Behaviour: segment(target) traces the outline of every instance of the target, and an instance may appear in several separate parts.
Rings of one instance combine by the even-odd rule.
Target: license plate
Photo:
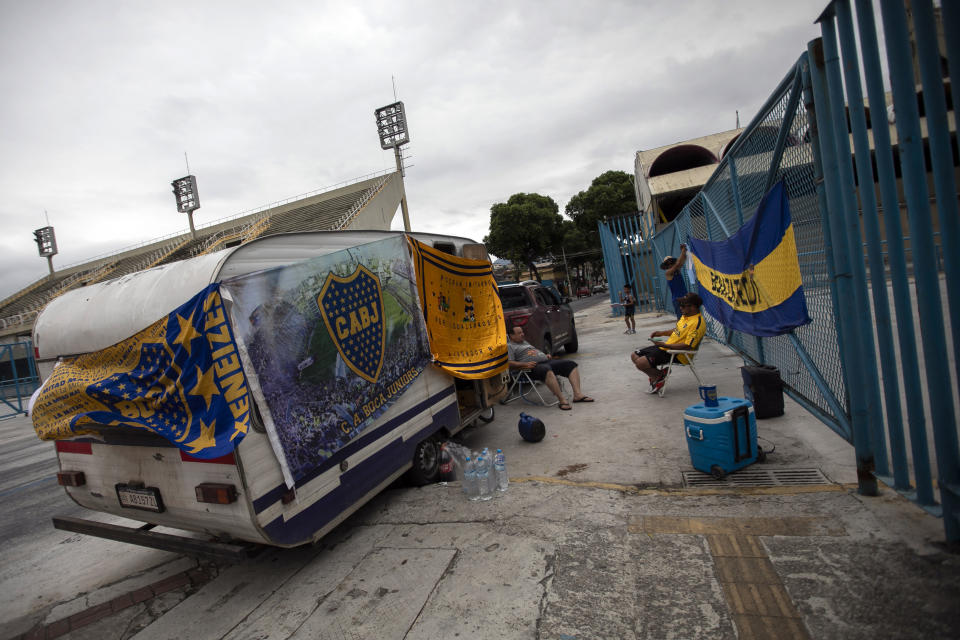
[[[118,484],[116,490],[119,501],[121,507],[144,510],[158,513],[162,512],[164,508],[159,489],[152,487],[148,487],[144,488]]]

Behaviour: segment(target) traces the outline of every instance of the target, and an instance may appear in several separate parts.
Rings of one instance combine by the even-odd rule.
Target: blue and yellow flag
[[[250,396],[234,338],[217,284],[212,284],[168,315],[135,335],[103,350],[60,362],[42,388],[34,406],[32,417],[37,436],[44,440],[67,438],[86,433],[95,433],[111,427],[144,429],[161,435],[192,456],[206,459],[219,457],[231,452],[248,430],[250,418]]]
[[[435,249],[410,237],[409,241],[414,254],[418,292],[426,323],[428,338],[435,365],[455,377],[466,379],[488,378],[506,370],[508,363],[505,326],[501,304],[490,262],[457,257]]]
[[[689,242],[693,269],[705,309],[725,326],[751,335],[765,337],[781,335],[810,322],[803,291],[794,233],[785,186],[781,180],[764,196],[754,217],[726,241],[712,242],[690,238]]]

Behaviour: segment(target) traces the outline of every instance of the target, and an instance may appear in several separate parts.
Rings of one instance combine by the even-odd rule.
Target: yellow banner
[[[408,236],[414,257],[419,297],[426,321],[427,333],[434,364],[455,377],[466,379],[489,378],[507,369],[506,333],[502,309],[490,262],[458,257],[439,251]]]

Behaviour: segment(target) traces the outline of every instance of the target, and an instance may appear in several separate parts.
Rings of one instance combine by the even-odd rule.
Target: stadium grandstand
[[[0,345],[30,340],[34,321],[48,302],[69,290],[165,264],[239,245],[262,236],[288,232],[360,229],[389,230],[394,215],[400,204],[404,188],[400,172],[390,170],[366,176],[322,190],[301,195],[222,219],[197,228],[194,235],[189,231],[150,241],[58,270],[0,301]]]

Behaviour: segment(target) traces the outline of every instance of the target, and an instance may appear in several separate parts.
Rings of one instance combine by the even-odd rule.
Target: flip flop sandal
[[[561,403],[558,405],[560,410],[570,411],[573,408],[567,403]]]
[[[587,403],[593,402],[595,401],[592,397],[586,396],[584,396],[579,399],[574,399],[573,402],[576,403],[586,402]]]

